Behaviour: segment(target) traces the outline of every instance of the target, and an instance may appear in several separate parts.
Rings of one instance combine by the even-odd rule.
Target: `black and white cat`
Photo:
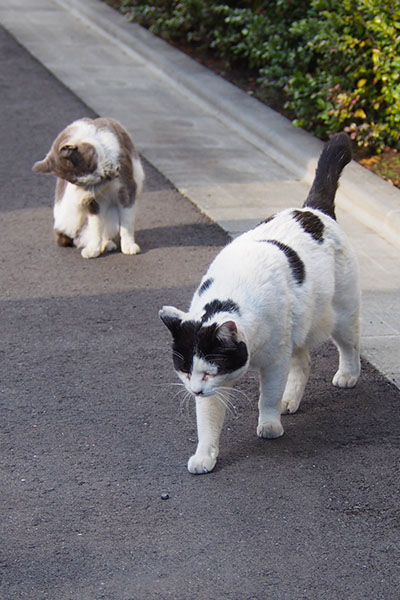
[[[144,180],[144,173],[140,159],[128,134],[121,124],[110,118],[82,118],[72,123],[58,135],[45,159],[34,164],[33,171],[57,175],[57,181],[54,208],[54,228],[56,232],[58,246],[75,246],[82,249],[80,254],[85,258],[93,258],[108,250],[116,249],[116,243],[120,243],[122,253],[132,255],[140,252],[140,248],[136,242],[134,234],[135,202],[141,192]]]
[[[310,371],[309,350],[331,337],[339,350],[339,368],[333,379],[334,386],[346,388],[355,386],[360,372],[359,342],[360,298],[358,266],[355,254],[335,220],[334,201],[339,178],[343,168],[351,159],[351,149],[347,134],[336,134],[325,146],[320,157],[313,185],[303,207],[284,210],[232,241],[214,259],[195,294],[187,313],[165,305],[158,314],[173,335],[173,359],[175,370],[188,391],[196,398],[198,441],[196,452],[188,461],[188,470],[192,473],[208,473],[214,468],[219,451],[219,441],[230,387],[251,367],[258,368],[260,381],[258,436],[264,438],[276,438],[282,435],[281,413],[295,413],[299,407]]]

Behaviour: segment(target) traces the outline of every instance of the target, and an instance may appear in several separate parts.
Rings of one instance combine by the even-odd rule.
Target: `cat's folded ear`
[[[78,166],[80,162],[82,162],[83,155],[80,150],[79,146],[66,144],[60,148],[59,153],[60,157],[67,159],[71,162],[73,166]],[[90,149],[92,155],[94,153],[94,149],[92,145],[84,143],[85,144],[81,144],[82,148],[85,147],[87,153],[88,149]]]
[[[41,161],[36,162],[31,169],[35,172],[40,173],[51,173],[52,171],[52,167],[50,162],[47,157]]]
[[[68,144],[66,144],[60,148],[59,153],[62,156],[66,158],[71,158],[76,151],[78,150],[77,146],[72,146]]]
[[[174,307],[170,306],[164,306],[159,312],[159,316],[163,322],[171,332],[173,336],[180,326],[185,313]]]
[[[216,333],[216,337],[222,342],[227,343],[232,342],[236,342],[238,338],[238,332],[236,324],[234,321],[226,321],[217,328]]]

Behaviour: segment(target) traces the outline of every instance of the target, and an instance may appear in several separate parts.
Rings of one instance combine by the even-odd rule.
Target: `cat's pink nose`
[[[192,392],[195,396],[199,396],[203,395],[203,390],[201,389],[193,389],[192,387]]]

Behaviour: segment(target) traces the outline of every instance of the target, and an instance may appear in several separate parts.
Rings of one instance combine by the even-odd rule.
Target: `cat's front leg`
[[[260,369],[260,386],[259,409],[259,417],[257,431],[257,435],[262,438],[266,438],[270,439],[279,437],[283,435],[284,431],[281,421],[281,402],[287,379],[289,370],[290,360],[288,359],[282,363],[268,366]]]
[[[196,397],[196,415],[197,421],[198,443],[196,453],[188,460],[188,471],[194,474],[204,474],[210,472],[214,469],[219,451],[219,440],[224,420],[226,408],[224,402],[216,396],[203,397]]]
[[[84,258],[93,258],[97,257],[102,253],[103,249],[102,236],[103,238],[104,214],[104,208],[93,197],[89,197],[84,200],[88,210],[88,219],[85,234],[85,245],[81,252],[81,256]]]

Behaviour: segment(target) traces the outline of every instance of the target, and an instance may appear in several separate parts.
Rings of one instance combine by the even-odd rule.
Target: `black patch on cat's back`
[[[211,302],[206,304],[204,307],[204,313],[201,319],[202,323],[206,322],[209,318],[213,316],[219,312],[224,312],[235,313],[240,315],[240,311],[239,307],[233,300],[229,299],[223,301],[216,299]]]
[[[324,225],[321,219],[317,215],[310,211],[298,210],[294,210],[292,214],[295,219],[301,226],[306,233],[310,234],[317,243],[322,244],[324,240],[323,234],[324,232]]]
[[[305,277],[305,267],[303,262],[295,250],[283,243],[277,240],[267,239],[269,240],[259,240],[259,241],[275,245],[277,247],[284,253],[288,260],[289,264],[292,274],[296,281],[300,285],[304,283]]]
[[[200,296],[213,284],[214,280],[213,278],[208,278],[202,283],[198,290],[198,295]]]
[[[257,226],[269,223],[270,222],[274,219],[276,215],[274,214],[271,215],[259,223]]]

